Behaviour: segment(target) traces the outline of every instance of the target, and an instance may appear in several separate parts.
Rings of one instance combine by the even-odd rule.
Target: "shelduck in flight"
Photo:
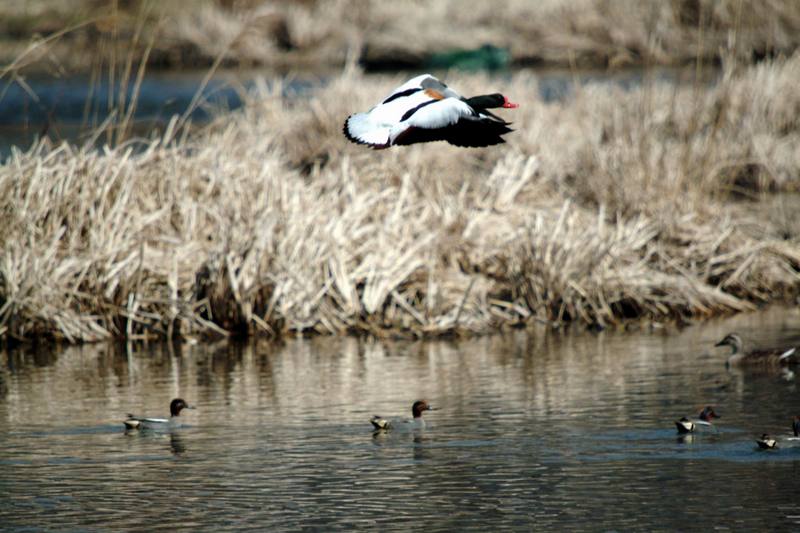
[[[497,108],[515,108],[519,106],[498,93],[464,98],[433,76],[425,74],[414,78],[397,88],[380,103],[367,112],[350,115],[345,122],[343,132],[350,141],[377,149],[387,148],[391,146],[443,140],[460,147],[480,147],[498,144],[505,142],[501,135],[511,132],[510,124],[487,110]]]

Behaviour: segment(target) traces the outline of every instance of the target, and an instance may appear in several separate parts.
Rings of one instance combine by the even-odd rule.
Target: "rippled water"
[[[774,310],[665,333],[553,333],[516,331],[488,338],[455,342],[382,342],[353,339],[290,340],[282,344],[213,345],[143,348],[96,346],[2,354],[0,373],[0,528],[101,529],[194,529],[345,530],[384,527],[425,530],[506,529],[632,530],[736,528],[787,529],[800,527],[797,480],[800,469],[800,443],[788,442],[791,415],[800,414],[796,377],[773,372],[725,371],[725,353],[712,345],[733,328],[766,344],[800,341],[800,310]],[[121,421],[129,411],[163,414],[171,398],[181,396],[198,408],[184,413],[187,426],[170,433],[124,432]],[[442,409],[425,414],[430,426],[422,432],[373,435],[368,420],[373,413],[407,415],[416,398],[425,398]],[[722,415],[717,430],[679,441],[672,421],[712,403]],[[779,451],[757,451],[754,439],[766,430],[782,438]]]

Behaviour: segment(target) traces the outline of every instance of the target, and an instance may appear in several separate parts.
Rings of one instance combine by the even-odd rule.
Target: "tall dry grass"
[[[94,55],[114,52],[102,42],[112,38],[130,39],[137,31],[138,20],[146,13],[143,39],[155,42],[149,61],[163,67],[208,66],[222,55],[226,64],[255,65],[294,69],[300,66],[318,69],[344,65],[349,57],[358,56],[368,65],[420,65],[433,52],[457,48],[472,49],[487,43],[507,48],[513,61],[604,66],[670,64],[718,60],[722,49],[729,49],[742,62],[794,52],[800,42],[800,5],[794,0],[507,0],[498,3],[479,0],[440,0],[436,2],[365,0],[194,0],[190,3],[134,0],[8,0],[0,4],[0,64],[13,59],[29,48],[28,41],[36,36],[47,37],[76,24],[81,28],[52,46],[27,55],[42,60],[38,66],[90,68]]]
[[[50,335],[80,342],[107,338],[195,337],[209,334],[365,332],[376,335],[432,335],[489,331],[507,325],[526,323],[614,325],[629,319],[672,320],[752,309],[755,305],[796,295],[800,284],[800,237],[780,228],[750,203],[733,202],[737,190],[796,189],[800,175],[800,95],[792,88],[800,67],[800,57],[728,73],[715,88],[679,87],[649,83],[628,93],[607,85],[588,86],[561,103],[540,101],[534,77],[522,73],[503,83],[481,76],[461,76],[447,80],[467,95],[500,89],[524,105],[506,113],[517,129],[503,146],[468,151],[440,143],[373,151],[348,143],[339,130],[346,115],[367,108],[402,79],[345,73],[307,99],[283,98],[280,86],[261,86],[245,108],[186,138],[169,131],[162,138],[98,150],[43,142],[24,153],[16,151],[0,169],[0,334],[7,339]]]

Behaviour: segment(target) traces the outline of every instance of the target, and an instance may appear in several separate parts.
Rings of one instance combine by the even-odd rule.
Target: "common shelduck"
[[[796,348],[792,347],[791,348],[755,350],[745,350],[744,342],[740,336],[735,333],[731,333],[714,345],[717,346],[730,346],[732,350],[731,354],[727,360],[727,365],[746,365],[797,364],[797,359],[792,357],[796,352]]]
[[[129,413],[126,420],[122,421],[127,429],[160,429],[169,430],[177,427],[180,425],[177,419],[183,409],[194,409],[194,407],[190,406],[183,399],[177,398],[170,403],[170,418],[157,418],[139,417]]]
[[[350,115],[345,122],[343,132],[350,141],[377,149],[398,145],[408,145],[416,143],[442,140],[457,146],[468,147],[480,147],[504,143],[502,135],[510,132],[509,123],[487,110],[493,108],[515,108],[519,106],[498,93],[464,98],[429,73],[414,78],[397,88],[379,104],[372,108],[369,112]]]
[[[425,411],[436,410],[436,408],[432,407],[424,400],[417,400],[412,406],[412,420],[403,420],[399,422],[388,420],[378,415],[374,415],[371,420],[372,425],[376,431],[386,430],[398,428],[409,429],[422,429],[426,426],[421,414]]]
[[[684,434],[693,432],[697,430],[699,426],[713,426],[712,421],[713,418],[720,418],[720,415],[717,414],[711,406],[706,406],[699,415],[698,420],[690,420],[685,416],[675,422],[679,434]]]

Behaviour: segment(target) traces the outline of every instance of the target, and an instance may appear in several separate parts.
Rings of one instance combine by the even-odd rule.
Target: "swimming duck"
[[[194,409],[194,407],[189,405],[182,399],[176,398],[171,401],[170,406],[170,418],[154,418],[138,417],[129,413],[124,423],[126,429],[169,429],[177,427],[179,423],[177,419],[183,409]]]
[[[423,429],[425,426],[425,422],[422,416],[423,411],[438,410],[432,407],[424,400],[417,400],[412,406],[412,410],[413,420],[403,420],[399,422],[388,420],[378,415],[374,415],[370,421],[376,431],[394,429],[401,427],[407,429]]]
[[[487,110],[497,108],[517,108],[518,104],[513,103],[500,93],[464,98],[432,75],[424,74],[414,78],[397,88],[380,103],[367,112],[350,115],[344,123],[343,132],[350,141],[377,149],[387,148],[391,146],[443,140],[454,145],[464,147],[480,147],[498,144],[505,142],[501,135],[511,132],[510,124]]]
[[[690,433],[696,431],[700,425],[705,426],[713,426],[712,421],[713,418],[718,418],[722,417],[715,412],[712,406],[706,406],[699,415],[697,420],[691,420],[684,416],[679,420],[675,422],[678,432],[682,434]]]
[[[757,445],[762,449],[773,449],[777,448],[777,439],[771,438],[768,434],[764,433],[761,438],[756,440]]]
[[[730,333],[717,343],[714,346],[730,346],[732,351],[727,361],[728,365],[778,364],[790,364],[797,363],[792,358],[796,351],[796,348],[768,350],[752,350],[746,351],[744,348],[744,342],[738,334],[734,333]]]

